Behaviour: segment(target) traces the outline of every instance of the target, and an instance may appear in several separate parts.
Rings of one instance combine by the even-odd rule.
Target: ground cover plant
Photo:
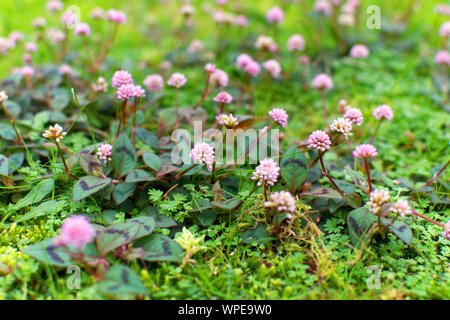
[[[450,6],[438,1],[291,0],[279,1],[198,0],[194,1],[77,1],[12,1],[0,4],[0,107],[0,299],[449,299],[450,226],[448,165],[449,161],[449,71]]]

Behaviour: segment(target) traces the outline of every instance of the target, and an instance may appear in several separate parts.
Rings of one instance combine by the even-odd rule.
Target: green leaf
[[[118,173],[120,170],[120,177],[127,175],[131,170],[133,170],[137,162],[137,158],[135,150],[132,143],[126,134],[121,134],[114,145],[114,151],[112,159],[113,161],[113,166]]]
[[[256,243],[265,242],[269,240],[275,239],[276,238],[270,236],[265,225],[264,224],[260,224],[254,229],[250,229],[243,232],[242,238],[242,242],[245,243]]]
[[[161,161],[159,157],[156,154],[148,152],[145,152],[142,157],[145,164],[149,167],[156,171],[159,171],[161,167]]]
[[[160,148],[159,147],[159,142],[157,137],[154,133],[147,130],[143,128],[138,127],[137,129],[136,127],[136,137],[144,143],[154,149]]]
[[[354,193],[351,193],[345,194],[345,199],[346,201],[351,207],[356,209],[357,208],[361,207],[362,203],[362,200],[359,194],[352,192]]]
[[[392,223],[392,219],[390,218],[381,218],[381,224],[387,226],[389,225],[388,229],[406,244],[408,244],[412,241],[413,237],[412,231],[408,225],[402,221],[397,220]]]
[[[76,202],[89,196],[103,189],[112,183],[110,178],[104,178],[96,176],[85,176],[76,182],[73,188],[73,201]]]
[[[212,201],[211,204],[215,207],[226,210],[231,210],[235,207],[240,203],[240,200],[236,198],[230,198],[228,199],[220,202],[216,201]]]
[[[295,147],[290,147],[286,152],[282,159],[280,164],[281,174],[283,179],[292,193],[303,183],[308,175],[309,167],[307,160],[303,153]]]
[[[349,230],[349,234],[353,245],[357,246],[361,245],[361,240],[363,240],[372,225],[377,222],[377,217],[371,212],[366,208],[362,207],[351,211],[347,217],[347,222]]]
[[[39,202],[47,196],[53,190],[54,186],[54,180],[52,179],[47,179],[49,180],[44,180],[35,185],[27,195],[21,199],[19,201],[14,207],[15,211],[27,206],[31,205],[35,203]]]
[[[56,89],[55,89],[50,92],[51,95],[50,106],[53,110],[57,111],[61,111],[65,108],[67,107],[70,102],[71,98],[71,96],[70,92],[66,89],[60,88]]]
[[[147,181],[154,181],[155,179],[155,177],[146,171],[139,169],[134,169],[128,174],[125,180],[126,183],[131,183]]]
[[[89,154],[83,153],[81,153],[80,156],[79,163],[80,165],[87,174],[94,175],[99,175],[103,174],[102,165],[98,158]]]
[[[178,243],[166,236],[158,234],[153,234],[135,242],[135,247],[140,247],[145,249],[146,255],[141,259],[148,261],[163,261],[180,262],[184,256],[184,251]]]
[[[156,227],[159,228],[168,228],[176,226],[177,224],[175,220],[172,217],[159,214],[158,209],[157,207],[149,206],[145,208],[144,207],[143,212],[148,216],[153,217],[156,223]]]
[[[53,244],[54,239],[48,239],[22,249],[23,253],[43,263],[58,266],[67,266],[71,265],[75,263],[67,252],[67,249],[63,247],[55,247]]]
[[[301,194],[304,196],[310,196],[316,198],[338,199],[342,199],[341,195],[336,190],[329,188],[316,188],[309,192],[303,193]]]
[[[202,210],[197,216],[200,223],[204,226],[208,226],[212,224],[215,220],[217,216],[215,212],[212,210]]]
[[[24,161],[25,157],[25,153],[23,152],[19,152],[12,154],[9,158],[10,166],[9,164],[9,169],[10,173],[14,173],[17,169],[21,167]]]
[[[0,155],[0,175],[8,176],[9,170],[9,161],[7,157],[1,154]]]
[[[128,244],[139,238],[143,237],[150,234],[154,231],[156,225],[155,221],[152,217],[144,216],[139,216],[141,217],[134,218],[122,223],[115,224],[102,230],[97,237],[97,245],[100,252],[103,255],[123,245]]]
[[[117,205],[119,205],[124,202],[127,198],[131,196],[134,191],[136,187],[136,183],[123,183],[116,185],[113,192],[113,198]]]
[[[20,116],[21,110],[21,108],[19,104],[18,103],[11,100],[8,100],[4,102],[4,105],[8,112],[12,117],[16,119]]]
[[[61,211],[66,206],[67,202],[66,200],[50,200],[40,204],[39,206],[33,208],[27,213],[23,216],[18,217],[15,221],[16,223],[22,222],[41,216],[52,213],[57,213]]]
[[[103,281],[98,283],[100,290],[105,294],[131,294],[136,295],[140,294],[144,295],[148,293],[147,289],[138,276],[128,267],[123,265],[114,265],[107,271],[104,277]]]

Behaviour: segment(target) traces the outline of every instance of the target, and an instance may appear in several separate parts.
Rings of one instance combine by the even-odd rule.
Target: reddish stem
[[[442,224],[432,219],[421,214],[417,212],[412,210],[412,213],[417,216],[425,220],[430,222],[443,228],[444,228],[444,224]]]
[[[334,187],[339,193],[342,197],[343,198],[345,198],[344,194],[341,190],[336,184],[333,179],[329,175],[324,165],[322,157],[322,153],[323,152],[319,151],[319,160],[322,167],[322,171],[323,173],[329,180]]]
[[[363,158],[364,166],[367,176],[368,182],[368,193],[369,195],[372,191],[372,185],[371,180],[369,167],[367,158]]]

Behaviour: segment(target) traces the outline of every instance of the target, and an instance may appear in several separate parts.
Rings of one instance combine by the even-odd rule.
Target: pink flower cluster
[[[216,68],[214,72],[210,74],[210,83],[214,85],[215,86],[224,87],[228,86],[229,80],[228,74],[224,71],[218,68]]]
[[[114,73],[112,79],[112,87],[114,88],[118,88],[121,86],[134,83],[134,81],[131,74],[128,71],[124,70],[119,70]]]
[[[307,147],[310,148],[316,149],[323,152],[329,149],[330,149],[331,143],[330,139],[327,133],[321,130],[315,130],[309,137],[307,143]]]
[[[404,200],[397,200],[397,202],[393,204],[392,208],[391,206],[391,211],[394,213],[398,214],[402,217],[412,214],[412,210],[411,209],[408,201]]]
[[[223,91],[219,93],[212,99],[215,101],[215,102],[229,104],[231,103],[233,99],[231,95],[227,92]]]
[[[355,149],[352,154],[354,157],[363,159],[372,158],[378,155],[376,148],[373,145],[369,144],[362,144],[357,146],[356,145]]]
[[[439,30],[439,35],[442,37],[450,37],[450,21],[445,21],[441,26]]]
[[[357,125],[357,126],[361,126],[363,122],[363,116],[361,111],[357,108],[348,108],[345,112],[343,116],[348,120],[353,123]]]
[[[300,35],[298,34],[294,34],[288,39],[287,43],[287,47],[289,51],[303,51],[305,46],[305,42],[304,38]]]
[[[360,59],[364,59],[368,57],[369,55],[369,50],[366,46],[361,44],[357,44],[352,47],[350,51],[350,56],[354,58]]]
[[[446,51],[440,50],[442,51],[438,51],[438,52],[435,56],[434,61],[439,64],[450,65],[450,54]]]
[[[104,160],[104,164],[108,164],[106,163],[111,160],[112,150],[113,149],[112,145],[108,144],[101,144],[100,147],[97,148],[97,152],[96,154],[99,158],[100,160]]]
[[[332,122],[330,126],[331,131],[335,131],[344,135],[347,141],[348,137],[352,135],[351,131],[352,129],[352,122],[344,117],[340,117]]]
[[[107,12],[107,20],[119,24],[123,24],[126,22],[127,18],[124,12],[117,10],[113,9],[109,9]]]
[[[390,106],[383,104],[374,109],[373,114],[374,118],[378,120],[384,118],[390,121],[393,119],[393,112]]]
[[[68,10],[63,13],[61,17],[61,21],[64,26],[67,27],[75,26],[77,23],[77,18],[73,12]]]
[[[131,99],[132,98],[140,98],[145,97],[145,90],[139,85],[130,84],[127,84],[120,86],[117,91],[117,98],[122,101]]]
[[[184,74],[178,73],[173,73],[170,77],[167,83],[169,86],[178,88],[182,87],[186,84],[187,80]]]
[[[278,78],[280,75],[281,71],[281,67],[278,61],[274,59],[270,59],[266,61],[263,64],[264,69],[271,74],[273,78]]]
[[[72,69],[69,65],[65,64],[62,64],[58,69],[58,73],[61,75],[70,75],[72,73]]]
[[[91,35],[91,30],[90,26],[86,23],[81,23],[77,24],[74,30],[74,34],[82,36],[87,36]]]
[[[61,227],[61,232],[54,240],[54,246],[64,246],[71,245],[75,246],[78,250],[82,250],[83,246],[93,241],[96,232],[86,217],[80,216],[72,216],[65,220]]]
[[[36,43],[32,42],[27,42],[25,45],[25,50],[26,50],[30,52],[36,52],[38,49],[38,47]]]
[[[205,68],[205,72],[206,71],[210,73],[214,73],[216,69],[216,65],[211,63],[207,63],[205,66],[204,70]]]
[[[213,147],[208,144],[204,142],[195,145],[193,149],[191,150],[190,155],[191,159],[195,162],[198,163],[204,163],[209,171],[211,172],[212,170],[212,165],[215,161],[215,153]]]
[[[331,77],[327,75],[322,73],[315,76],[311,84],[312,88],[319,90],[332,90],[334,86]]]
[[[149,75],[144,79],[143,84],[146,86],[147,90],[151,92],[162,91],[164,87],[164,80],[162,76],[158,74],[153,74]]]
[[[265,202],[265,207],[270,207],[276,211],[278,212],[287,213],[291,215],[291,216],[287,218],[291,218],[296,209],[296,200],[293,195],[289,192],[285,191],[281,191],[279,192],[275,192],[271,194],[271,201],[269,201]]]
[[[280,108],[275,108],[268,112],[268,114],[274,121],[278,123],[284,128],[287,124],[288,115],[284,109]]]
[[[269,9],[266,14],[266,20],[271,24],[277,23],[281,23],[284,19],[284,13],[282,9],[280,7],[276,6]]]
[[[259,180],[257,184],[260,187],[263,183],[269,185],[274,185],[274,184],[277,180],[280,173],[280,169],[278,165],[273,159],[269,158],[267,159],[261,160],[259,165],[257,166],[255,171],[251,179],[254,180]]]
[[[249,55],[245,54],[241,54],[237,57],[236,62],[236,66],[240,69],[244,71],[254,77],[255,77],[259,74],[261,70],[260,65],[249,56]]]

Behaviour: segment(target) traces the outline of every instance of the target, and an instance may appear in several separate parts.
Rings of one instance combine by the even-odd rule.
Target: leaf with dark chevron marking
[[[104,178],[96,176],[85,176],[76,182],[73,188],[73,201],[76,202],[89,196],[103,189],[112,183],[110,178]]]

